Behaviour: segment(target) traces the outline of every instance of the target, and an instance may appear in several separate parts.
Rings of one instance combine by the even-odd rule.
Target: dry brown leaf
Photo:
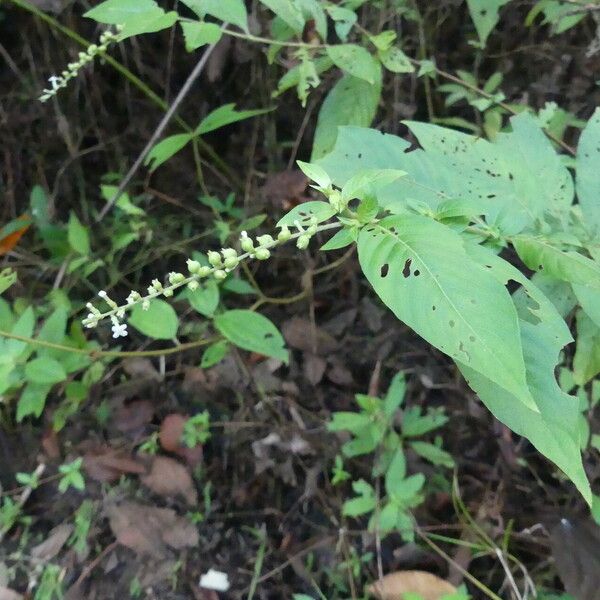
[[[144,474],[146,471],[145,467],[139,462],[135,460],[124,451],[117,450],[107,445],[91,446],[84,454],[83,459],[83,466],[87,474],[93,479],[100,482],[110,482],[117,481],[124,474]]]
[[[300,202],[308,186],[309,180],[300,170],[287,170],[276,173],[272,173],[268,175],[264,185],[261,190],[262,197],[268,202],[274,205],[288,210]]]
[[[166,451],[175,453],[185,459],[188,465],[193,467],[201,462],[203,455],[202,445],[200,444],[190,448],[182,444],[181,440],[185,424],[189,417],[177,413],[173,413],[166,416],[161,424],[159,438],[161,445]]]
[[[73,525],[67,523],[63,523],[54,528],[43,542],[32,548],[31,553],[32,557],[44,563],[49,561],[58,554],[70,536],[73,530]]]
[[[149,473],[141,478],[141,481],[149,488],[156,493],[163,496],[172,496],[181,495],[189,505],[193,505],[197,504],[197,493],[191,476],[185,467],[175,460],[167,457],[159,456],[154,456],[152,463],[151,468]]]
[[[299,317],[294,317],[283,324],[282,331],[284,338],[290,347],[308,352],[312,352],[316,350],[316,354],[324,356],[328,355],[335,351],[339,345],[337,341],[332,336],[322,329],[313,327],[310,320]]]
[[[124,433],[130,433],[139,431],[152,420],[154,413],[154,406],[149,400],[137,400],[121,405],[117,410],[114,419],[115,426],[118,430]]]
[[[128,375],[134,378],[144,378],[155,381],[160,382],[162,377],[149,358],[137,357],[131,357],[133,358],[128,358],[122,361],[121,365]]]
[[[410,570],[405,571],[398,571],[384,576],[382,580],[378,581],[367,587],[367,591],[380,600],[403,600],[403,595],[407,593],[419,594],[425,600],[440,600],[444,595],[454,593],[457,591],[455,587],[446,581],[430,573],[424,571]]]
[[[193,524],[170,509],[148,506],[132,502],[108,505],[106,510],[112,532],[120,544],[129,548],[141,555],[148,555],[158,558],[165,558],[167,546],[178,549],[197,545],[199,540],[198,533]]]
[[[23,600],[23,595],[13,590],[6,587],[0,585],[0,600]]]

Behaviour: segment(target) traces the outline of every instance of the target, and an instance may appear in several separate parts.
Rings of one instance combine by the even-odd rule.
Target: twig
[[[216,42],[209,45],[192,71],[171,105],[163,117],[144,148],[120,184],[116,192],[109,202],[103,208],[97,218],[97,222],[100,222],[106,215],[111,208],[118,200],[146,157],[162,134],[166,127],[195,82],[202,72],[211,54],[216,46]],[[223,23],[222,30],[226,27],[227,23]]]

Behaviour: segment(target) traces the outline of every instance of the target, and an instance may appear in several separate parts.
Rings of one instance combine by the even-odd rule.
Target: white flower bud
[[[201,266],[199,262],[195,260],[191,259],[187,259],[186,263],[187,265],[188,271],[192,274],[198,274],[199,270]]]
[[[222,266],[222,261],[221,256],[218,252],[212,251],[208,251],[207,256],[208,256],[208,260],[211,265],[218,268]]]
[[[310,240],[310,236],[307,234],[302,234],[297,240],[296,245],[298,249],[303,250],[307,248],[309,244]]]
[[[266,234],[257,237],[257,241],[261,247],[265,247],[266,248],[272,246],[275,242],[270,234]]]
[[[224,280],[227,276],[227,272],[221,269],[218,269],[214,271],[213,275],[215,279],[220,280]]]
[[[248,237],[246,232],[244,231],[243,230],[240,240],[240,245],[241,247],[244,252],[252,253],[254,249],[254,244],[253,240],[249,237]]]
[[[178,272],[170,272],[168,276],[169,283],[172,285],[176,285],[181,283],[185,280],[185,276],[182,274]]]
[[[284,242],[290,239],[291,235],[291,233],[287,225],[284,225],[281,229],[281,231],[279,232],[277,237],[278,241]]]
[[[255,255],[258,260],[267,260],[270,256],[270,251],[265,248],[261,247],[256,250]]]
[[[188,289],[193,292],[194,291],[196,291],[199,287],[199,283],[198,281],[194,279],[187,284]]]
[[[144,299],[142,303],[142,308],[145,312],[146,311],[149,309],[150,305],[150,300],[148,299]]]
[[[201,266],[198,271],[197,275],[200,277],[207,277],[212,271],[211,267],[205,266]]]

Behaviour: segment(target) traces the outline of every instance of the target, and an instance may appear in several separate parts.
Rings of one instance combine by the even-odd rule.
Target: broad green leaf
[[[292,209],[277,222],[277,227],[289,226],[293,226],[296,221],[305,226],[309,225],[314,217],[318,223],[326,221],[333,216],[336,212],[332,205],[327,202],[321,201],[310,201],[299,204]]]
[[[597,327],[600,327],[600,290],[598,289],[582,285],[573,284],[572,288],[577,300],[589,318],[595,323]]]
[[[378,55],[385,68],[394,73],[412,73],[415,69],[410,60],[402,50],[395,46],[393,46],[387,49],[378,51]]]
[[[299,34],[304,30],[305,20],[303,14],[292,0],[260,0],[260,2],[270,9],[273,12],[290,28],[295,32]]]
[[[579,310],[576,317],[577,329],[576,349],[573,361],[573,373],[575,383],[580,386],[584,385],[600,373],[600,329],[587,315],[584,311]]]
[[[356,232],[353,231],[347,228],[343,228],[330,238],[319,250],[325,251],[329,251],[339,249],[346,247],[351,244],[356,242]]]
[[[487,38],[496,25],[499,19],[498,13],[500,8],[506,4],[509,0],[467,0],[467,2],[471,16],[476,28],[481,44],[485,45]]]
[[[44,409],[47,397],[53,385],[29,383],[24,387],[17,404],[16,418],[17,422],[21,422],[26,417],[31,415],[35,417],[40,417]]]
[[[208,280],[208,281],[197,289],[193,291],[189,290],[186,291],[186,297],[195,310],[201,314],[208,317],[212,317],[219,303],[219,287],[215,280]]]
[[[530,301],[519,309],[521,337],[529,387],[540,412],[533,411],[522,403],[513,395],[464,364],[457,363],[470,386],[476,391],[482,401],[497,418],[518,434],[526,437],[544,455],[555,463],[573,482],[588,502],[592,501],[590,487],[581,460],[578,422],[579,418],[579,401],[574,397],[568,395],[561,390],[555,378],[555,370],[562,348],[573,340],[569,329],[552,304],[520,271],[488,250],[480,246],[468,246],[470,255],[486,267],[503,285],[511,280],[524,286]]]
[[[27,342],[8,338],[4,340],[0,340],[0,363],[5,362],[15,361],[19,358],[29,354],[34,350]],[[17,336],[31,338],[35,324],[35,317],[32,307],[28,307],[17,320],[11,329],[10,333]]]
[[[302,161],[297,161],[298,165],[302,171],[308,178],[317,183],[320,187],[324,188],[328,188],[331,184],[331,180],[329,176],[323,169],[323,168],[316,164],[307,163]]]
[[[279,359],[286,364],[288,363],[288,352],[285,348],[285,342],[276,326],[266,317],[253,311],[236,309],[227,311],[218,315],[214,319],[214,325],[221,334],[233,344],[243,349]]]
[[[48,385],[58,383],[67,379],[67,374],[61,363],[50,357],[46,356],[42,356],[29,361],[25,366],[25,377],[31,383]]]
[[[438,446],[428,443],[420,441],[415,441],[410,444],[412,449],[418,454],[433,464],[453,468],[455,464],[451,455]]]
[[[453,200],[467,201],[479,207],[479,214],[508,234],[517,233],[544,216],[547,211],[567,211],[573,200],[573,184],[569,173],[532,116],[522,114],[510,120],[514,131],[498,135],[496,143],[435,125],[412,122],[407,123],[422,147],[411,152],[409,142],[399,137],[372,130],[353,127],[341,127],[332,153],[319,161],[337,186],[341,186],[357,172],[366,169],[399,169],[406,172],[408,176],[378,190],[378,199],[380,206],[394,212],[404,212],[409,200],[423,203],[435,211],[442,202]]]
[[[377,77],[373,85],[361,79],[346,75],[339,80],[329,92],[322,105],[319,114],[312,148],[311,161],[321,158],[331,151],[336,143],[339,126],[350,125],[366,126],[370,125],[376,113],[381,94],[381,72],[379,68]],[[351,147],[353,155],[361,155],[360,145]],[[368,168],[368,163],[360,166],[355,165],[352,174],[356,172],[358,168]],[[331,174],[330,169],[326,167],[327,172]],[[346,159],[342,157],[341,162]]]
[[[264,114],[273,110],[273,108],[236,111],[234,103],[230,103],[222,106],[214,110],[204,117],[198,126],[195,131],[195,135],[202,135],[232,123],[259,115]]]
[[[175,311],[170,304],[160,299],[153,299],[150,303],[148,310],[144,310],[140,304],[136,305],[132,311],[128,323],[143,334],[154,339],[171,339],[176,336],[179,323],[177,315]]]
[[[118,24],[123,24],[136,19],[141,16],[153,12],[161,14],[165,12],[159,8],[155,0],[106,0],[85,13],[84,16],[95,20],[102,23],[117,25]]]
[[[10,268],[7,268],[0,271],[0,295],[4,292],[9,288],[16,283],[17,279],[17,273]]]
[[[170,136],[157,143],[150,151],[144,161],[145,166],[149,166],[149,170],[152,172],[162,164],[173,156],[186,146],[192,139],[192,134],[184,133]]]
[[[590,231],[597,234],[600,232],[600,108],[597,108],[588,122],[579,139],[576,162],[576,187],[579,203]]]
[[[45,320],[37,336],[38,340],[59,344],[63,341],[66,331],[68,314],[66,308],[59,307]],[[64,351],[40,346],[37,349],[38,356],[49,356],[57,359],[64,358]]]
[[[86,256],[90,254],[89,234],[87,228],[82,225],[75,213],[71,210],[68,226],[68,240],[71,248],[80,254]]]
[[[225,23],[230,23],[240,28],[247,33],[249,32],[246,6],[243,0],[183,0],[181,1],[202,18],[207,14],[220,20]]]
[[[184,35],[186,51],[191,52],[204,45],[217,43],[222,35],[222,30],[217,24],[202,21],[202,22],[180,22]]]
[[[513,244],[522,261],[531,269],[536,271],[543,270],[547,274],[557,279],[598,289],[600,288],[600,264],[575,251],[563,249],[564,244],[547,236],[529,236],[521,235],[512,239]]]
[[[425,478],[422,472],[401,480],[394,480],[389,482],[389,488],[388,483],[386,479],[386,489],[395,502],[403,504],[411,501],[414,497],[422,488],[425,482]]]
[[[395,451],[385,475],[385,487],[388,494],[392,494],[402,480],[404,480],[406,476],[406,460],[402,446]]]
[[[327,18],[322,3],[318,0],[295,0],[295,3],[302,13],[305,21],[313,20],[315,29],[321,38],[322,41],[326,41],[327,37]]]
[[[131,200],[128,193],[122,193],[117,201],[115,206],[128,215],[133,216],[140,216],[145,215],[145,211],[134,204]],[[100,188],[102,196],[108,203],[113,199],[117,192],[118,186],[114,185],[102,184]],[[122,239],[131,236],[130,240],[135,240],[139,237],[134,233],[127,233],[121,235]],[[119,248],[126,247],[127,243],[114,243],[113,248]],[[118,235],[113,234],[113,238],[118,237]]]
[[[373,85],[380,79],[380,70],[375,59],[364,47],[354,44],[341,44],[327,47],[327,54],[334,64],[349,75],[364,80]]]
[[[570,284],[566,282],[558,280],[546,273],[542,271],[533,274],[531,281],[544,295],[554,306],[562,318],[566,318],[576,305],[577,301]],[[513,294],[513,299],[517,305],[525,294],[526,295],[525,288],[522,287]],[[600,294],[600,290],[592,290],[598,294]]]
[[[343,186],[341,195],[343,201],[348,201],[355,198],[363,200],[369,197],[376,197],[377,191],[380,187],[388,185],[407,174],[403,171],[395,169],[366,169],[359,172],[348,180]]]
[[[227,354],[229,350],[229,343],[225,340],[221,340],[214,343],[207,347],[202,356],[200,367],[203,369],[207,369],[219,363]]]
[[[346,41],[350,31],[357,20],[357,16],[354,11],[339,5],[328,3],[326,7],[327,12],[334,22],[335,31],[341,41]]]
[[[359,234],[358,248],[361,267],[367,278],[383,302],[404,322],[430,343],[456,360],[463,362],[517,396],[524,403],[535,410],[535,403],[528,392],[516,310],[506,289],[481,265],[471,259],[465,250],[461,238],[449,228],[425,217],[408,214],[387,217],[375,225],[367,225]],[[495,307],[492,313],[485,307]]]
[[[152,11],[141,15],[125,23],[123,28],[119,35],[120,40],[137,35],[157,32],[169,28],[177,22],[178,18],[178,14],[174,11],[166,13],[161,8],[159,12]]]

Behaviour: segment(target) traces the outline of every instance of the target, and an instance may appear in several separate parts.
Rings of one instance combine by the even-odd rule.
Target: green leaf
[[[61,363],[50,357],[46,356],[42,356],[29,361],[25,366],[25,377],[29,382],[37,384],[54,384],[63,381],[67,378],[67,374]]]
[[[84,16],[95,20],[99,22],[116,25],[126,23],[148,13],[154,12],[165,13],[158,6],[154,0],[106,0],[85,13]]]
[[[579,418],[579,401],[561,390],[555,378],[555,370],[562,347],[572,341],[570,331],[552,304],[519,270],[481,246],[468,246],[469,253],[477,260],[488,267],[491,274],[504,284],[511,280],[520,283],[525,289],[531,300],[529,305],[519,311],[521,336],[528,384],[540,412],[533,411],[508,392],[464,364],[457,363],[470,386],[476,391],[482,401],[497,418],[518,434],[524,436],[544,455],[555,463],[574,483],[587,501],[591,502],[591,491],[581,460],[578,422]]]
[[[269,319],[262,315],[249,310],[238,310],[227,311],[216,316],[214,320],[215,326],[220,333],[233,344],[243,349],[279,359],[286,364],[288,363],[288,352],[285,348],[285,342],[278,329]]]
[[[181,1],[197,14],[201,18],[208,14],[225,23],[230,23],[242,29],[244,32],[249,33],[246,7],[243,0],[183,0]]]
[[[600,290],[582,285],[573,284],[572,288],[577,300],[589,318],[594,322],[597,327],[600,327]]]
[[[341,196],[343,201],[347,201],[357,198],[363,200],[369,197],[376,197],[378,189],[382,186],[387,186],[407,174],[405,172],[397,169],[366,169],[360,171],[343,184]]]
[[[372,420],[370,416],[364,413],[344,411],[333,412],[332,419],[327,426],[328,430],[333,432],[338,431],[348,431],[356,434],[365,427],[371,424]]]
[[[422,473],[418,473],[407,478],[406,479],[390,481],[390,487],[388,489],[386,480],[386,489],[395,502],[405,503],[411,501],[421,489],[425,482],[425,478]]]
[[[46,319],[37,336],[37,340],[58,344],[62,342],[65,336],[66,332],[68,314],[66,308],[59,307]],[[49,356],[57,359],[64,358],[64,351],[40,346],[37,349],[38,356]]]
[[[410,444],[413,450],[418,454],[433,464],[453,468],[455,464],[451,455],[438,446],[428,443],[420,441],[415,441]]]
[[[587,315],[584,311],[579,310],[577,314],[577,332],[576,349],[573,361],[573,373],[575,383],[580,386],[584,385],[600,373],[600,329]]]
[[[40,417],[44,409],[47,397],[52,387],[52,385],[34,383],[30,382],[24,388],[17,404],[16,418],[17,422],[21,422],[26,417],[32,415],[37,418]]]
[[[144,164],[149,167],[150,172],[152,172],[162,164],[173,156],[186,146],[192,139],[192,134],[185,133],[183,134],[177,134],[167,137],[156,144],[150,151],[144,161]]]
[[[260,2],[269,8],[273,12],[295,32],[299,34],[303,31],[305,23],[304,17],[301,11],[297,7],[292,0],[260,0]]]
[[[330,178],[323,168],[316,164],[308,163],[301,161],[297,161],[298,165],[302,171],[308,178],[317,183],[320,187],[324,188],[328,188],[332,183]]]
[[[527,405],[537,410],[527,388],[517,315],[509,293],[483,266],[470,259],[464,248],[461,238],[451,229],[425,217],[407,214],[402,216],[389,216],[376,225],[365,226],[359,234],[358,248],[361,267],[367,278],[383,302],[404,322],[430,343],[456,360],[463,362],[514,394]],[[492,313],[485,307],[495,307]]]
[[[580,136],[577,150],[576,167],[576,189],[578,198],[586,223],[592,233],[600,233],[600,107],[596,109]]]
[[[4,340],[0,339],[0,363],[14,361],[23,356],[28,355],[33,351],[33,347],[26,342],[15,339],[8,339]],[[35,324],[35,317],[32,307],[28,307],[14,324],[10,332],[12,334],[22,337],[31,338]]]
[[[89,234],[87,228],[82,225],[75,213],[71,210],[68,226],[68,240],[72,249],[82,255],[87,256],[90,254]]]
[[[499,19],[498,13],[500,8],[506,4],[509,0],[467,0],[468,7],[482,45],[485,45],[487,38],[497,23]]]
[[[327,53],[333,63],[349,75],[364,80],[373,85],[380,79],[380,73],[377,63],[373,57],[364,47],[353,44],[340,44],[327,47]]]
[[[222,36],[222,30],[217,24],[202,21],[202,22],[180,22],[184,35],[186,51],[191,52],[204,45],[211,44],[216,44]]]
[[[0,271],[0,294],[1,294],[17,282],[17,273],[10,268],[7,268]]]
[[[444,414],[437,412],[431,412],[422,416],[420,407],[415,406],[406,409],[403,414],[402,423],[402,435],[406,437],[416,437],[421,436],[442,426],[449,420]]]
[[[406,476],[406,460],[402,446],[395,451],[385,475],[385,487],[388,494],[392,494],[402,480],[404,480]]]
[[[272,96],[277,97],[287,90],[294,87],[298,86],[301,80],[303,67],[302,63],[293,67],[282,76],[278,83],[277,92],[273,92]],[[320,75],[332,67],[333,63],[328,56],[321,56],[312,61],[314,69],[317,75]]]
[[[363,479],[353,482],[352,487],[355,493],[359,496],[345,502],[344,502],[342,510],[343,515],[352,517],[356,517],[365,514],[374,510],[376,506],[376,499],[373,487],[365,481]]]
[[[225,340],[221,340],[214,343],[207,347],[202,356],[200,367],[203,369],[207,369],[219,363],[227,354],[229,350],[229,343]]]
[[[562,243],[547,236],[528,236],[522,235],[512,239],[513,244],[519,256],[526,266],[536,271],[543,269],[545,273],[557,279],[583,285],[597,289],[600,288],[600,264],[575,251],[564,249]]]
[[[416,70],[410,60],[402,50],[395,46],[389,48],[378,52],[378,56],[385,68],[394,73],[411,73]]]
[[[403,402],[406,390],[406,380],[403,372],[398,372],[393,378],[388,389],[386,396],[383,402],[383,413],[390,419]]]
[[[344,228],[339,231],[326,242],[319,250],[325,251],[329,251],[338,249],[343,248],[353,243],[355,243],[356,239],[356,232],[348,228]]]
[[[267,113],[273,110],[273,108],[245,110],[239,111],[235,110],[235,104],[231,103],[222,106],[209,113],[199,124],[195,131],[195,135],[201,135],[217,129],[229,124],[259,115]]]
[[[348,125],[366,126],[370,125],[376,113],[381,94],[381,74],[380,69],[374,84],[372,85],[361,79],[346,75],[339,80],[329,92],[322,105],[319,114],[316,127],[311,157],[311,161],[319,159],[332,150],[336,142],[339,126]],[[357,155],[361,153],[355,149],[363,146],[352,146],[353,155]],[[370,165],[361,165],[357,168],[363,168]],[[353,173],[358,170],[355,165]],[[330,169],[326,168],[327,172],[331,173]]]
[[[278,221],[277,227],[293,226],[297,220],[302,226],[308,226],[313,218],[319,223],[326,221],[332,217],[336,212],[332,205],[327,202],[319,201],[308,201],[300,204],[291,209],[287,214]]]
[[[174,10],[166,13],[160,8],[160,13],[156,11],[148,12],[125,23],[123,28],[119,35],[120,40],[137,35],[157,32],[169,28],[178,21],[178,15]]]
[[[160,299],[152,299],[148,310],[144,310],[140,304],[136,305],[132,311],[128,323],[143,334],[154,339],[171,339],[176,336],[179,324],[177,314],[170,304]]]
[[[193,291],[188,289],[186,292],[186,297],[195,310],[201,314],[208,317],[212,317],[219,303],[220,294],[219,293],[219,287],[215,280],[208,280],[197,289]]]

